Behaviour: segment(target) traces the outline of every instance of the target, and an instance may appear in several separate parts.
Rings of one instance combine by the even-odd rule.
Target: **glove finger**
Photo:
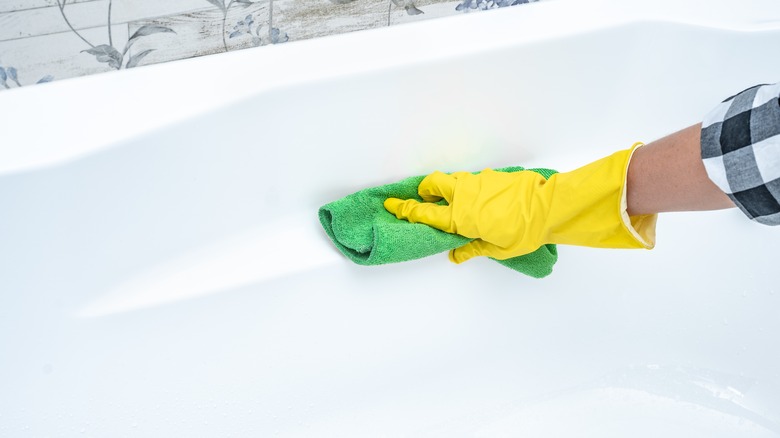
[[[476,239],[458,248],[451,250],[448,255],[450,261],[457,264],[462,263],[474,257],[481,256],[488,256],[495,257],[502,252],[498,246],[480,239]]]
[[[436,202],[443,198],[449,203],[452,201],[456,182],[456,177],[439,171],[435,171],[424,178],[418,186],[418,193],[426,202]]]
[[[431,203],[421,203],[413,199],[403,200],[396,198],[389,198],[384,201],[384,208],[393,214],[399,219],[405,219],[412,223],[422,223],[446,232],[451,232],[451,225],[452,216],[451,207],[447,206],[442,206]]]

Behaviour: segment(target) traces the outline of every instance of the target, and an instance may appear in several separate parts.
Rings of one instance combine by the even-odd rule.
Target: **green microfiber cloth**
[[[362,190],[325,205],[319,209],[319,219],[327,234],[342,253],[359,265],[377,265],[418,259],[459,247],[473,240],[456,234],[447,233],[426,225],[398,219],[384,208],[383,203],[389,197],[422,200],[417,193],[418,187],[425,175],[407,178],[399,182]],[[550,274],[557,259],[557,247],[552,244],[547,244],[529,254],[497,262],[518,272],[540,279]],[[557,171],[547,169],[528,169],[548,178]],[[506,167],[496,171],[511,172],[525,170],[521,167]],[[447,205],[443,199],[440,204]]]

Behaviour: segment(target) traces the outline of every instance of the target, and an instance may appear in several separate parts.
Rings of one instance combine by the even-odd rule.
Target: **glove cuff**
[[[623,174],[623,182],[620,207],[620,212],[623,225],[628,233],[643,247],[647,249],[651,249],[655,246],[657,214],[639,215],[629,216],[627,212],[627,179],[628,169],[632,158],[635,151],[645,144],[641,142],[636,142],[631,147],[630,152]]]

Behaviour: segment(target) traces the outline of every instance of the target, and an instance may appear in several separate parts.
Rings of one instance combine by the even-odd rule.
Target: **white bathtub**
[[[318,226],[317,207],[359,189],[438,169],[447,171],[519,164],[569,169],[640,140],[648,141],[696,122],[717,102],[753,84],[780,80],[780,1],[713,1],[704,6],[658,2],[545,2],[502,10],[239,52],[37,86],[0,95],[0,437],[400,437],[592,437],[763,437],[780,435],[780,290],[776,277],[780,236],[775,229],[750,223],[737,211],[661,215],[655,251],[621,251],[562,247],[552,276],[536,281],[483,259],[455,267],[444,256],[380,267],[357,267],[339,254]]]

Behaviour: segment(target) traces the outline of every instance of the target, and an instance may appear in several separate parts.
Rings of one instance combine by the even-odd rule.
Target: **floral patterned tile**
[[[513,6],[539,0],[163,0],[0,0],[0,91],[27,85],[72,77],[241,49],[374,28],[463,13]]]
[[[142,53],[150,50],[144,60],[146,64],[158,63],[265,45],[273,40],[268,23],[269,17],[267,0],[255,1],[235,1],[224,4],[213,0],[214,6],[208,10],[133,22],[129,26],[130,34],[145,26],[152,26],[169,29],[173,35],[163,34],[151,35],[133,46],[133,51]]]
[[[89,46],[71,31],[57,34],[0,42],[0,91],[39,83],[115,70],[107,64],[98,60],[96,56],[85,51]],[[107,27],[84,30],[80,32],[83,37],[97,45],[108,43]],[[116,25],[111,27],[114,45],[124,45],[128,40],[127,25]]]

